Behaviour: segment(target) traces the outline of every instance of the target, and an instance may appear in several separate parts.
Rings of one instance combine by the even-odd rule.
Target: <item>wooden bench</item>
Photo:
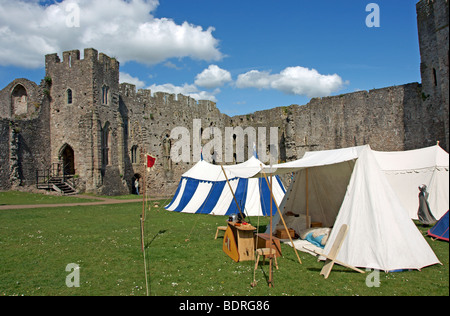
[[[217,239],[219,231],[226,231],[227,227],[228,226],[221,226],[217,227],[217,230],[215,235],[215,239]]]

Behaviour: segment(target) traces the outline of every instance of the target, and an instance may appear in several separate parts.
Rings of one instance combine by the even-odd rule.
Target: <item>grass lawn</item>
[[[130,194],[125,195],[113,196],[99,195],[88,193],[84,193],[83,196],[86,197],[92,196],[93,197],[110,199],[123,200],[129,200],[142,199],[142,195]]]
[[[62,196],[56,195],[31,193],[16,191],[0,191],[0,205],[19,205],[42,204],[55,204],[74,203],[91,202],[95,202],[99,200],[94,199],[80,198],[73,196]]]
[[[362,296],[377,295],[391,296],[400,295],[449,295],[449,246],[447,242],[427,240],[443,264],[425,268],[421,271],[390,273],[380,272],[380,287],[366,287],[366,274],[360,274],[336,265],[327,281],[319,273],[324,263],[318,263],[313,256],[299,252],[303,264],[299,265],[292,247],[282,245],[283,257],[278,259],[279,270],[274,270],[274,288],[269,288],[266,282],[269,266],[261,264],[256,272],[257,287],[252,288],[254,261],[235,263],[222,250],[223,237],[213,240],[217,226],[226,224],[226,217],[172,213],[159,208],[152,208],[147,214],[145,230],[146,253],[150,295],[155,296],[264,296],[268,295],[279,296],[309,296],[334,295],[345,296],[358,295]],[[92,295],[111,296],[146,295],[143,254],[140,248],[140,231],[139,216],[142,211],[142,204],[137,203],[114,205],[86,206],[12,210],[0,210],[0,295]],[[65,268],[71,262],[80,266],[80,287],[66,287],[66,278],[72,271],[66,272]],[[260,231],[268,224],[268,219],[260,218]],[[252,218],[253,225],[257,226],[257,218]]]

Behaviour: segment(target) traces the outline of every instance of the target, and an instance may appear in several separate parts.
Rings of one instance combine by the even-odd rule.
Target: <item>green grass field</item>
[[[299,252],[303,264],[299,265],[292,247],[282,245],[283,257],[278,259],[279,270],[274,270],[274,288],[268,288],[266,281],[270,266],[261,264],[256,272],[257,287],[252,288],[254,261],[235,263],[222,250],[223,237],[213,240],[217,226],[226,224],[226,217],[172,213],[159,208],[148,210],[145,225],[146,262],[148,269],[149,293],[153,296],[292,296],[342,296],[449,295],[449,246],[447,242],[427,240],[443,264],[425,268],[421,271],[390,273],[380,272],[380,287],[366,287],[366,274],[360,274],[336,265],[327,281],[319,273],[323,265],[310,255]],[[143,253],[140,246],[140,215],[143,209],[140,202],[115,205],[60,207],[34,209],[0,210],[0,295],[62,296],[69,295],[91,296],[146,295]],[[72,271],[66,272],[66,265],[76,263],[80,268],[80,287],[66,287],[66,278]],[[268,222],[268,218],[260,218],[260,230],[263,231]],[[257,225],[257,218],[251,218],[252,225]],[[427,230],[419,226],[422,232]]]
[[[25,205],[32,204],[36,205],[41,204],[55,204],[74,203],[95,202],[99,200],[94,199],[80,198],[73,196],[62,196],[46,194],[29,193],[17,191],[6,191],[4,192],[0,192],[0,206],[5,205]],[[136,195],[133,196],[136,197]]]

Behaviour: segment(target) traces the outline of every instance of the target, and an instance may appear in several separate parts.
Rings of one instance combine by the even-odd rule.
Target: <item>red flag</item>
[[[150,156],[152,155],[147,154],[147,168],[152,168],[154,166],[156,159],[157,158]]]

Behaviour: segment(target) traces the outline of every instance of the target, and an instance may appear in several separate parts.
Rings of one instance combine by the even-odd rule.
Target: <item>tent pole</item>
[[[309,181],[308,168],[305,169],[306,184],[305,188],[306,204],[306,229],[308,229],[310,225],[309,220]]]
[[[272,221],[273,209],[273,196],[271,193],[270,200],[270,223],[269,246],[271,250],[270,249],[269,260],[269,287],[273,287],[273,256],[272,252],[273,246],[273,231],[272,227],[273,223]],[[271,174],[270,179],[270,192],[272,192],[273,188],[272,183],[273,179]]]
[[[301,260],[298,254],[297,250],[294,245],[293,241],[290,235],[287,227],[282,214],[277,203],[275,199],[275,204],[285,229],[294,250],[298,259],[299,263],[302,264]],[[267,180],[267,176],[263,170],[261,170],[262,174],[263,174],[266,181],[270,189],[268,178]],[[271,189],[270,191],[272,199],[273,197],[274,199],[272,190]]]
[[[242,219],[244,219],[244,217],[240,207],[234,193],[230,183],[229,182],[229,181],[224,168],[222,164],[221,165],[221,166],[223,173],[225,177],[230,190],[233,196],[234,200],[236,204]]]

